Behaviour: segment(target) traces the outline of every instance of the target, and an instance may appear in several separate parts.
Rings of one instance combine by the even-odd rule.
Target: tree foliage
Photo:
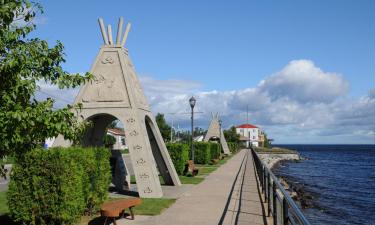
[[[165,114],[158,113],[156,116],[156,122],[158,126],[162,136],[165,142],[169,141],[170,140],[171,126],[169,126],[166,122],[164,115]]]
[[[64,48],[61,42],[57,41],[55,45],[50,47],[47,41],[36,38],[27,39],[27,35],[36,28],[32,21],[38,13],[43,13],[41,5],[25,0],[1,0],[0,5],[0,157],[15,154],[19,156],[41,144],[47,138],[63,134],[65,138],[73,141],[77,140],[84,128],[84,124],[78,122],[74,114],[74,110],[79,110],[79,106],[67,106],[58,110],[53,108],[54,100],[49,98],[44,100],[36,100],[35,93],[39,89],[38,82],[46,82],[53,85],[57,85],[60,89],[76,87],[91,79],[93,75],[70,74],[61,67],[64,62]]]
[[[104,146],[108,148],[112,148],[113,146],[116,142],[116,138],[114,136],[107,134],[105,134],[103,140]]]
[[[95,213],[108,196],[108,188],[111,179],[109,158],[111,154],[109,150],[104,148],[91,148],[71,147],[69,148],[52,148],[47,151],[41,148],[37,148],[25,153],[25,157],[17,161],[13,167],[12,176],[7,194],[8,204],[10,215],[14,220],[23,224],[62,224],[74,224],[81,216],[85,212],[89,214]]]
[[[264,132],[264,147],[267,148],[271,148],[271,142],[268,138],[267,134]]]
[[[224,135],[226,139],[227,142],[239,143],[240,141],[240,136],[241,135],[237,134],[236,129],[233,125],[230,129],[226,130],[224,130]]]

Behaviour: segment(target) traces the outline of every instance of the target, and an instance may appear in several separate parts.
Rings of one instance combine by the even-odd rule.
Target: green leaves
[[[47,151],[42,149],[35,149],[25,154],[25,156],[14,165],[8,192],[8,204],[11,216],[17,221],[26,224],[74,224],[84,212],[92,213],[99,209],[100,205],[104,202],[108,194],[107,190],[111,179],[109,159],[110,157],[110,150],[103,148],[54,148]]]
[[[50,99],[39,101],[35,100],[35,93],[38,89],[37,82],[44,81],[62,88],[72,88],[77,87],[92,79],[92,75],[87,73],[85,75],[69,73],[62,68],[64,61],[64,48],[61,42],[57,42],[55,46],[50,47],[46,41],[36,38],[26,40],[26,36],[36,27],[32,23],[37,13],[42,13],[41,5],[25,0],[1,0],[0,5],[0,158],[7,155],[21,155],[41,144],[48,138],[60,134],[76,143],[85,128],[86,123],[79,123],[73,111],[81,106],[70,106],[60,109],[53,109],[54,101]]]
[[[189,160],[189,147],[187,144],[177,143],[168,143],[166,146],[168,150],[170,156],[176,171],[178,175],[183,175],[187,161]]]
[[[164,140],[165,141],[169,141],[170,139],[171,128],[166,122],[165,117],[164,119],[164,114],[158,113],[155,119],[161,134]]]

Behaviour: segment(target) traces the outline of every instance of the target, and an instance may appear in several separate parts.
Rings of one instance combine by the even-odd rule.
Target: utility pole
[[[249,113],[248,104],[247,107],[247,117],[246,122],[248,125],[249,121]]]
[[[246,132],[248,133],[248,146],[250,149],[251,143],[250,131]],[[247,106],[247,114],[246,123],[249,124],[249,113],[248,104]]]

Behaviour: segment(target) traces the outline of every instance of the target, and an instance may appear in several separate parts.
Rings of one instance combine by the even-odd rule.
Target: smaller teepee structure
[[[220,140],[220,143],[222,147],[224,154],[228,154],[229,155],[230,153],[225,137],[219,121],[219,115],[217,112],[214,116],[212,113],[212,119],[210,125],[206,134],[203,141],[207,142],[214,139]]]

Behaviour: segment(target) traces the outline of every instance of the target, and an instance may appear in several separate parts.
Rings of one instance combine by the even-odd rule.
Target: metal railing
[[[271,171],[259,158],[257,154],[254,150],[251,150],[253,157],[255,166],[264,198],[264,202],[266,202],[268,206],[266,210],[268,216],[273,216],[274,225],[295,225],[299,224],[304,225],[310,225],[310,224],[294,201],[290,196],[285,190],[278,180],[278,179]]]

